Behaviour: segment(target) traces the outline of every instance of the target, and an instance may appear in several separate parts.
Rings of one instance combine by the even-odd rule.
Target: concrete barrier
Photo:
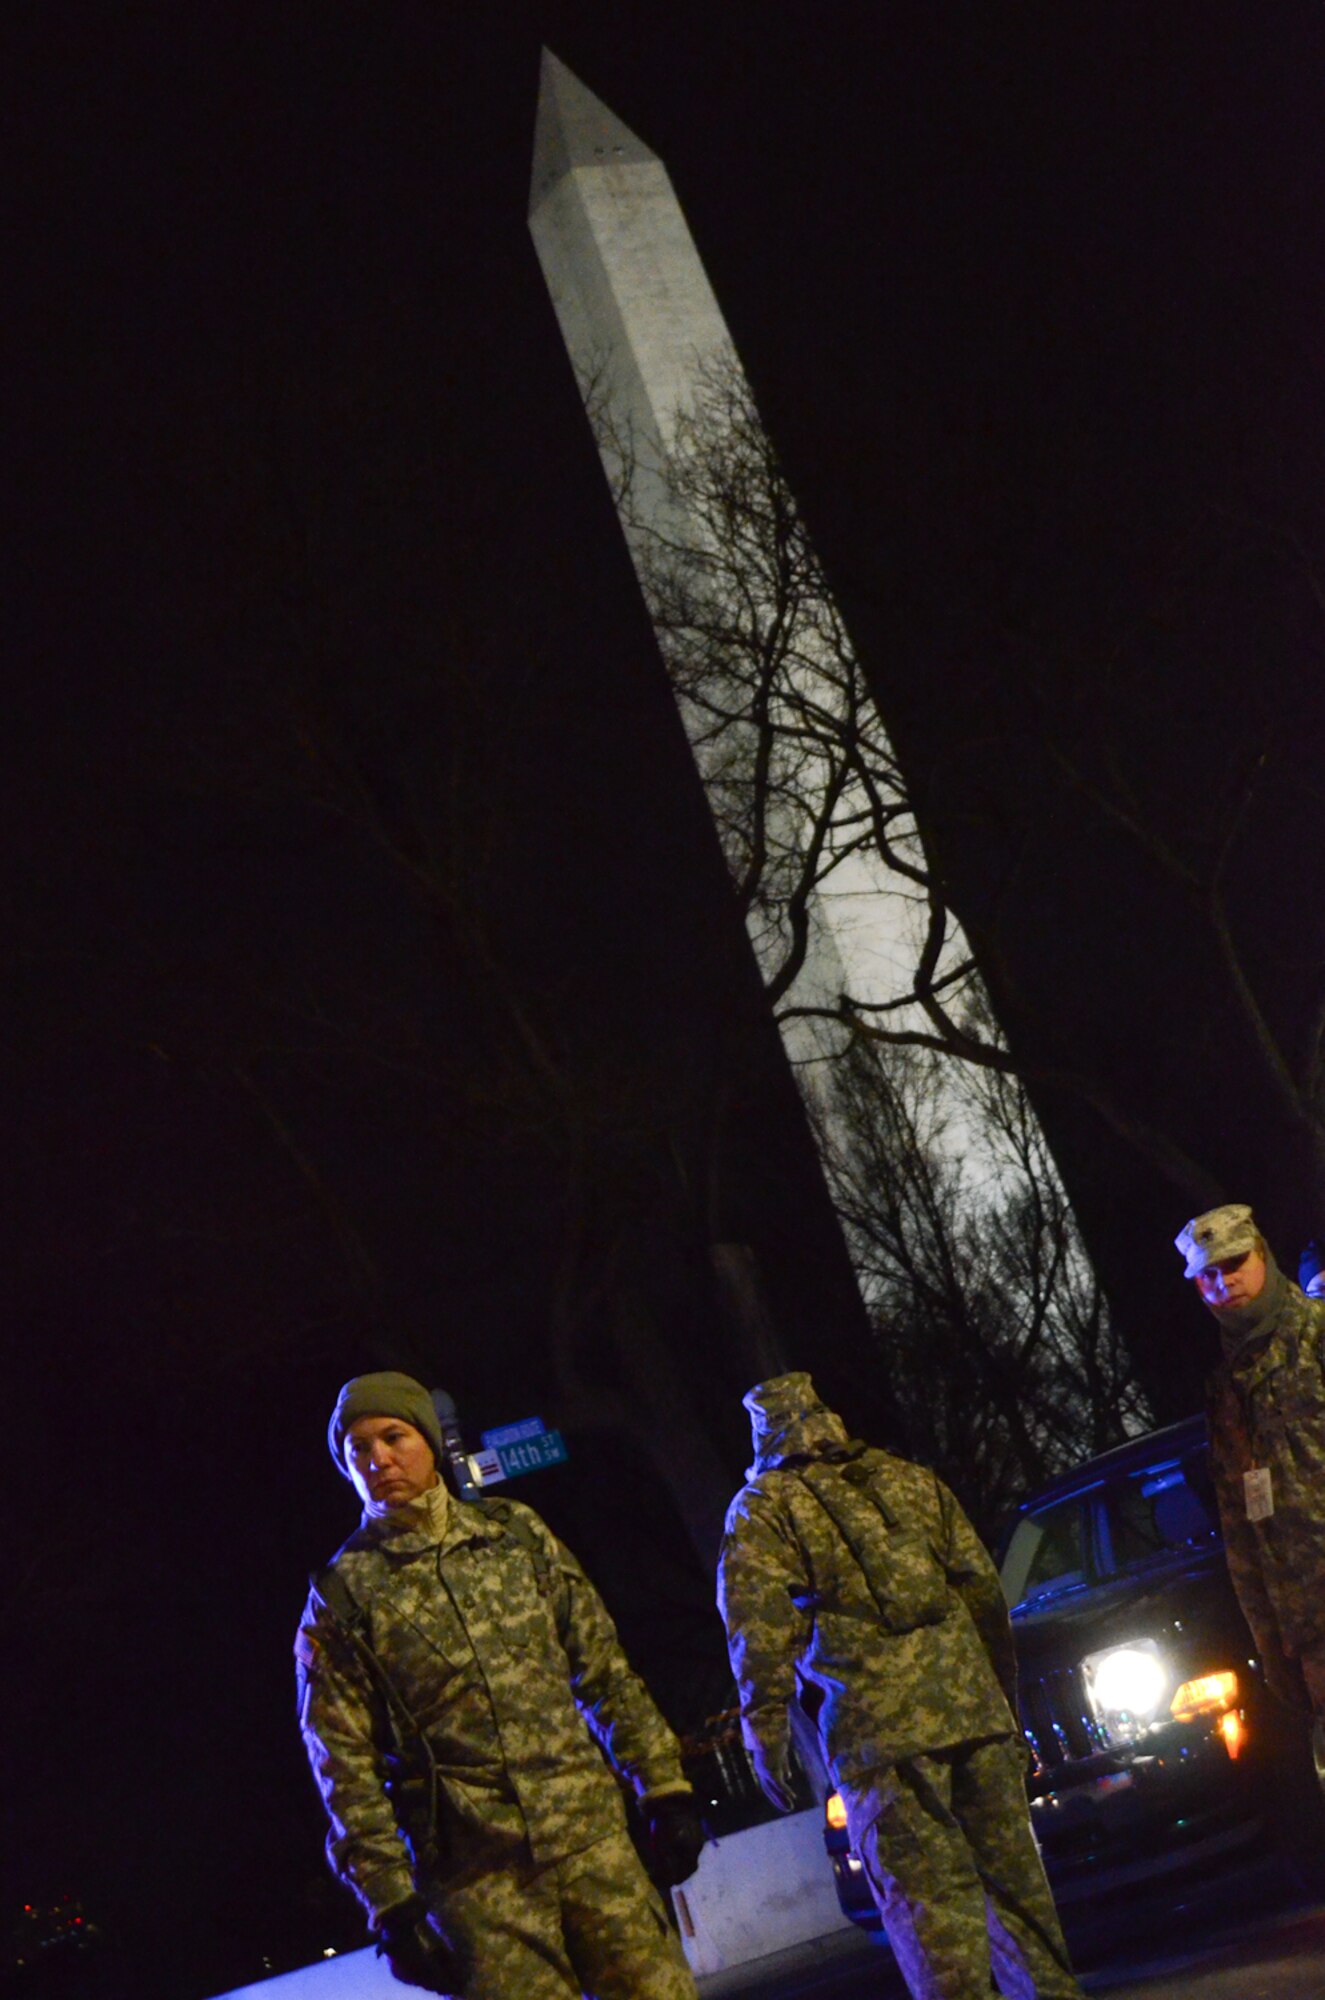
[[[853,1927],[838,1905],[831,1867],[824,1850],[822,1810],[816,1807],[707,1843],[695,1876],[672,1894],[687,1959],[697,1976],[717,1973]]]
[[[684,1950],[703,1991],[706,1978],[852,1928],[840,1910],[822,1836],[822,1811],[817,1807],[707,1843],[695,1875],[672,1895]],[[373,1949],[344,1954],[220,1995],[214,2000],[400,2000],[404,1990]]]

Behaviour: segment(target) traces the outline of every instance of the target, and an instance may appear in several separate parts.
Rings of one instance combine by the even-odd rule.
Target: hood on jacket
[[[746,1476],[751,1478],[794,1459],[826,1455],[845,1455],[852,1445],[842,1419],[822,1403],[807,1372],[790,1372],[756,1385],[742,1399],[751,1416],[754,1461]]]

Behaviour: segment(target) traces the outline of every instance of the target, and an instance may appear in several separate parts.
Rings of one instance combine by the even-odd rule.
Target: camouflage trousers
[[[871,1779],[871,1790],[885,1805],[860,1842],[860,1856],[899,1966],[914,2000],[988,2000],[991,1971],[1007,2000],[1081,2000],[1030,1824],[1018,1741],[1004,1738],[910,1759]]]
[[[539,1867],[529,1858],[476,1869],[431,1891],[429,1898],[450,1939],[464,1952],[470,1968],[460,2000],[589,2000],[697,2000],[696,1989],[674,1930],[625,1830],[608,1835],[563,1862]]]

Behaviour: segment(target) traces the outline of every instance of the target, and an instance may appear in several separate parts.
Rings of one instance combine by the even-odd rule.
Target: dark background
[[[1079,776],[1111,758],[1158,842],[1205,859],[1253,772],[1229,877],[1239,940],[1289,1048],[1303,1049],[1322,978],[1321,204],[1318,9],[965,10],[530,5],[439,8],[34,9],[10,29],[12,494],[9,1057],[13,1496],[4,1572],[12,1664],[7,1890],[15,1903],[75,1890],[107,1933],[103,1976],[189,2000],[358,1931],[319,1865],[320,1821],[291,1724],[288,1650],[304,1580],[353,1524],[321,1440],[336,1385],[359,1368],[398,1362],[450,1386],[471,1430],[538,1411],[567,1430],[572,1464],[524,1484],[592,1568],[673,1721],[693,1727],[726,1697],[704,1548],[717,1495],[738,1483],[759,1338],[712,1279],[711,1242],[749,1245],[780,1345],[862,1429],[888,1434],[887,1358],[870,1344],[750,962],[524,224],[539,45],[545,40],[666,160],[759,398],[848,611],[952,891],[1019,1052],[1167,1136],[1180,1163],[1128,1142],[1072,1088],[1036,1087],[1084,1228],[1160,1415],[1193,1407],[1209,1344],[1168,1245],[1183,1219],[1213,1199],[1253,1199],[1286,1262],[1322,1218],[1312,1146],[1277,1094],[1215,963],[1207,910],[1085,794]]]

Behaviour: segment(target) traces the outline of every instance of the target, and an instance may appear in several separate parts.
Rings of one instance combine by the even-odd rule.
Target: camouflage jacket
[[[1259,1650],[1295,1657],[1325,1644],[1325,1301],[1307,1299],[1297,1286],[1287,1282],[1284,1301],[1268,1333],[1251,1340],[1216,1369],[1207,1387],[1211,1459],[1230,1572]],[[1273,1511],[1261,1520],[1249,1520],[1245,1474],[1258,1469],[1268,1470]]]
[[[777,1764],[789,1740],[788,1706],[805,1684],[834,1782],[844,1794],[854,1832],[877,1813],[872,1781],[908,1756],[1014,1733],[1016,1670],[1009,1618],[995,1567],[954,1497],[930,1471],[859,1444],[831,1454],[801,1452],[794,1426],[731,1504],[719,1561],[719,1599],[739,1692],[745,1740]]]
[[[640,1794],[685,1789],[676,1741],[624,1656],[606,1608],[574,1558],[532,1510],[511,1501],[448,1502],[441,1487],[418,1503],[363,1522],[333,1561],[366,1618],[365,1638],[430,1745],[438,1775],[438,1871],[442,1876],[530,1848],[537,1863],[561,1860],[623,1824],[623,1804],[600,1750]],[[372,1920],[415,1887],[410,1852],[385,1785],[387,1740],[383,1696],[315,1589],[309,1596],[297,1636],[301,1731],[330,1824],[326,1851],[333,1869],[358,1895]]]

